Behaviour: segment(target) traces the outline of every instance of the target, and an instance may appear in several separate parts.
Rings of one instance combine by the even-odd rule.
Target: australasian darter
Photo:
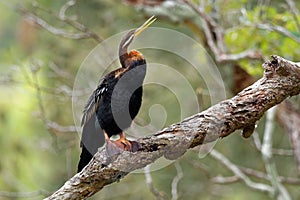
[[[142,86],[146,73],[146,60],[140,51],[132,50],[128,53],[128,48],[132,41],[137,36],[155,21],[157,19],[152,16],[143,25],[136,29],[129,31],[122,39],[119,46],[119,59],[121,64],[121,68],[115,70],[104,76],[101,82],[90,97],[83,111],[82,124],[82,133],[81,142],[82,152],[80,156],[80,160],[78,166],[78,172],[82,170],[89,162],[97,151],[98,148],[103,145],[105,138],[106,146],[107,155],[113,155],[125,150],[134,152],[138,150],[139,146],[137,142],[127,140],[123,131],[129,127],[136,116],[141,106],[143,90]],[[120,135],[120,139],[113,141],[109,139],[114,135]]]

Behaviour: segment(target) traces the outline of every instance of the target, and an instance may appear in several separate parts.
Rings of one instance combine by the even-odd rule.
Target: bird
[[[100,81],[100,82],[89,98],[84,108],[81,124],[82,128],[82,133],[80,145],[82,149],[78,166],[78,173],[87,165],[99,148],[105,143],[106,152],[109,157],[124,151],[136,152],[140,147],[138,142],[128,140],[125,135],[124,130],[130,127],[131,123],[138,113],[141,107],[143,91],[143,83],[146,73],[146,60],[142,53],[136,50],[132,50],[128,53],[128,48],[135,38],[153,23],[156,19],[153,15],[143,24],[139,27],[128,32],[122,39],[119,45],[118,54],[121,67],[105,75]],[[109,138],[115,135],[119,135],[119,139],[114,141]]]

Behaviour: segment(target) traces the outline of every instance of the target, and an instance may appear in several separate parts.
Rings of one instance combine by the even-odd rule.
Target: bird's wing
[[[103,95],[107,90],[107,85],[105,80],[102,81],[102,82],[92,94],[89,99],[87,103],[84,108],[82,120],[81,122],[81,126],[84,126],[91,118],[96,112],[97,108],[98,110],[99,102],[100,100]]]
[[[108,89],[108,85],[107,81],[112,77],[116,78],[120,78],[120,76],[128,69],[122,68],[120,68],[113,71],[108,74],[101,80],[100,79],[100,83],[95,91],[93,92],[84,108],[83,115],[81,123],[81,126],[84,126],[92,117],[96,112],[96,111],[98,108],[100,100],[103,95]]]
[[[81,171],[84,166],[86,166],[93,156],[97,151],[99,147],[103,145],[105,140],[104,135],[105,134],[101,134],[101,129],[97,119],[96,112],[99,106],[100,100],[103,96],[107,90],[107,86],[105,78],[94,92],[93,92],[84,108],[82,120],[81,124],[83,128],[82,129],[82,133],[80,145],[82,148],[82,152],[80,156],[80,160],[78,166],[78,172]],[[98,123],[99,126],[95,125]]]

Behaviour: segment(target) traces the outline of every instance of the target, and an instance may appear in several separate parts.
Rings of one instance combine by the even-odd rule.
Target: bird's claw
[[[137,151],[140,149],[140,145],[139,143],[135,141],[131,141],[126,139],[118,139],[120,140],[112,141],[110,140],[106,141],[106,151],[108,156],[111,157],[115,155],[121,154],[124,151],[136,152]]]
[[[116,145],[117,146],[121,149],[125,151],[135,152],[139,150],[140,149],[140,145],[139,143],[135,141],[131,141],[126,139],[120,138],[122,139],[117,140],[114,142]]]
[[[113,141],[109,140],[106,141],[106,147],[105,145],[107,155],[108,157],[112,157],[119,154],[123,152],[123,150],[116,145]]]

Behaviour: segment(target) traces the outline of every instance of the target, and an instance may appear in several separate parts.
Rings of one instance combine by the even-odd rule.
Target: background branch
[[[153,183],[150,171],[150,165],[147,165],[144,169],[144,171],[146,182],[147,185],[152,194],[156,197],[157,200],[161,200],[168,199],[165,193],[157,190],[154,186]]]
[[[64,29],[57,28],[53,26],[35,14],[29,11],[24,8],[20,7],[15,8],[16,11],[20,13],[26,17],[31,21],[36,24],[40,26],[52,34],[66,38],[75,39],[84,39],[91,38],[95,40],[95,41],[99,43],[103,41],[103,38],[89,29],[84,25],[77,21],[75,17],[67,17],[65,14],[66,10],[72,6],[74,6],[76,2],[76,1],[71,0],[73,1],[68,1],[61,9],[57,17],[60,20],[70,25],[79,31],[78,33],[74,32],[71,32]],[[41,8],[36,5],[36,7],[43,10],[46,10]],[[52,12],[49,13],[53,14]]]
[[[181,179],[183,178],[183,174],[182,169],[178,161],[176,161],[174,165],[176,169],[177,173],[177,175],[173,178],[172,185],[172,200],[177,200],[178,198],[178,184],[180,180]]]
[[[266,121],[267,119],[262,146],[262,151],[261,149],[263,159],[265,163],[266,172],[271,179],[271,182],[273,186],[274,190],[271,194],[272,197],[276,197],[276,199],[282,199],[287,200],[291,199],[291,198],[288,193],[284,186],[280,182],[276,166],[272,159],[272,148],[274,125],[274,120],[276,112],[276,107],[274,107],[267,111]]]
[[[50,193],[50,192],[43,190],[37,190],[39,191],[23,192],[14,192],[0,191],[0,197],[13,198],[31,198],[36,197],[49,195]]]
[[[300,173],[300,142],[299,144],[300,132],[299,128],[300,122],[300,110],[296,108],[292,104],[292,103],[288,101],[284,101],[279,107],[278,105],[278,114],[280,111],[281,115],[277,115],[280,123],[286,131],[287,132],[294,150],[295,157],[297,162],[298,170],[299,175]]]
[[[233,177],[222,178],[218,177],[219,178],[214,180],[226,182],[233,182],[239,179],[243,180],[244,183],[249,187],[253,189],[271,193],[273,192],[273,188],[270,186],[262,183],[254,182],[244,173],[235,165],[231,162],[224,156],[222,154],[215,150],[212,150],[210,154],[212,157],[216,159],[220,162],[231,171],[233,172],[235,176]]]

